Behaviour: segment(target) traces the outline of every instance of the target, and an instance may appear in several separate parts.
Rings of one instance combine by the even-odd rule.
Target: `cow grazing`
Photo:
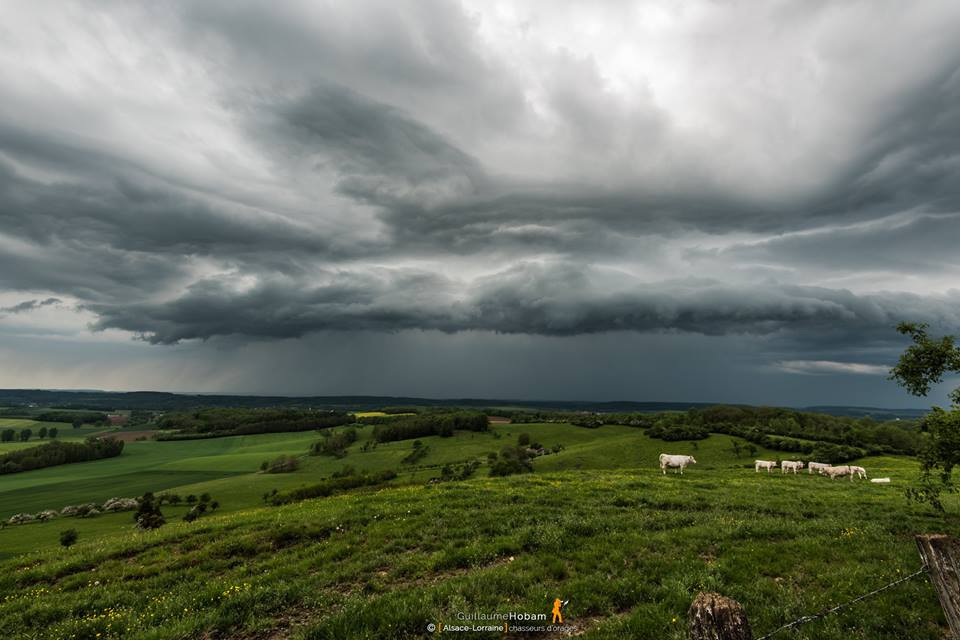
[[[851,481],[855,473],[859,477],[857,478],[863,479],[867,478],[867,474],[865,468],[858,466],[850,466],[851,472]]]
[[[755,460],[755,472],[759,472],[761,468],[767,469],[768,475],[773,467],[774,469],[777,465],[777,461]]]
[[[696,461],[693,456],[685,455],[673,455],[662,453],[659,457],[660,468],[665,475],[667,467],[678,468],[681,476],[685,467],[690,464],[696,464]]]
[[[804,463],[801,461],[795,461],[785,460],[781,462],[781,471],[784,475],[787,471],[792,471],[795,475],[799,469],[804,469]]]
[[[807,466],[808,468],[808,474],[812,474],[815,470],[819,473],[823,473],[819,470],[830,466],[829,464],[816,462],[809,462]]]
[[[832,479],[849,474],[851,482],[853,478],[850,466],[843,465],[845,466],[829,466],[820,470],[822,474],[827,475]]]

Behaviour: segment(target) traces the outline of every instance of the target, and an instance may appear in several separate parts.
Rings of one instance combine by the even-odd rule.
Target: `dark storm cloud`
[[[342,86],[326,85],[315,87],[307,94],[284,103],[266,106],[267,113],[273,110],[272,123],[280,153],[308,158],[319,153],[319,162],[328,162],[341,179],[337,185],[338,191],[357,199],[390,209],[410,207],[427,208],[432,200],[469,197],[488,181],[477,161],[435,132],[396,109],[361,96]]]
[[[714,33],[653,56],[667,69],[659,78],[642,55],[561,47],[536,21],[507,29],[524,34],[514,39],[484,8],[451,2],[349,3],[335,11],[325,4],[206,3],[83,7],[65,33],[92,62],[43,50],[18,56],[38,66],[10,67],[9,108],[0,104],[0,288],[74,297],[97,330],[120,329],[160,344],[225,337],[287,339],[324,331],[470,331],[564,337],[620,331],[763,337],[782,362],[833,362],[795,355],[887,345],[899,320],[920,320],[947,331],[960,330],[959,294],[921,285],[924,277],[960,275],[955,247],[960,237],[960,30],[951,27],[950,5],[929,9],[933,17],[866,33],[860,22],[819,4],[791,4],[792,17],[751,11],[691,27],[691,33]],[[116,40],[90,10],[143,40]],[[669,66],[689,51],[695,73]],[[575,39],[585,31],[571,22],[560,33]],[[780,31],[797,51],[766,38]],[[891,68],[886,49],[901,57],[902,67]],[[603,7],[598,23],[618,27]],[[878,286],[879,275],[895,274],[896,281]]]
[[[892,335],[891,327],[906,317],[952,331],[960,330],[959,293],[934,298],[900,294],[856,295],[848,291],[795,286],[734,287],[706,279],[642,283],[619,278],[619,287],[609,287],[610,275],[586,267],[524,264],[470,283],[457,282],[426,273],[386,272],[371,276],[336,272],[328,284],[313,287],[297,281],[264,282],[246,291],[236,291],[215,280],[193,285],[185,295],[161,304],[90,305],[100,318],[97,329],[116,328],[138,333],[152,343],[168,343],[236,334],[259,337],[294,338],[317,331],[426,329],[453,332],[471,330],[513,334],[568,336],[616,331],[675,331],[711,335],[741,334],[768,335],[786,331],[821,345],[834,341],[884,342]]]

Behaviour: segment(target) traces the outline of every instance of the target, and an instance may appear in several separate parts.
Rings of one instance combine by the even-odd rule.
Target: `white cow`
[[[755,460],[755,472],[759,472],[761,468],[767,469],[768,475],[773,467],[774,469],[777,465],[777,461]]]
[[[863,479],[867,478],[867,474],[865,468],[858,466],[850,466],[851,472],[851,481],[855,473],[859,477],[857,478]]]
[[[673,455],[661,453],[659,457],[660,467],[664,475],[666,472],[666,468],[669,467],[678,468],[681,476],[686,465],[697,463],[693,456],[685,455]]]
[[[807,466],[808,468],[808,474],[812,474],[816,469],[819,473],[823,473],[819,470],[830,466],[829,464],[816,462],[809,462]]]
[[[795,475],[799,469],[804,469],[804,463],[801,461],[795,461],[785,460],[781,462],[781,471],[784,475],[787,471],[792,471]]]
[[[843,466],[829,466],[820,470],[822,474],[828,475],[832,479],[849,474],[851,482],[854,474],[851,471],[851,467],[845,465]]]

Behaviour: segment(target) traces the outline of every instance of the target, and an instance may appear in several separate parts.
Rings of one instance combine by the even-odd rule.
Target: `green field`
[[[0,442],[0,454],[9,451],[36,446],[49,441],[49,439],[40,439],[38,435],[39,429],[46,427],[47,429],[58,428],[57,440],[66,441],[79,441],[96,433],[102,433],[109,430],[108,428],[85,425],[74,429],[71,424],[50,422],[42,422],[29,419],[13,418],[0,418],[0,431],[7,429],[14,429],[19,433],[22,429],[29,428],[33,432],[30,440],[26,442],[17,441],[6,443]]]
[[[0,477],[0,516],[152,491],[208,492],[223,505],[219,512],[190,524],[179,521],[186,508],[163,507],[170,524],[155,532],[136,532],[130,512],[9,527],[0,531],[0,633],[11,638],[213,637],[382,638],[423,636],[427,623],[456,623],[457,611],[548,611],[554,596],[571,600],[565,612],[570,627],[587,638],[681,638],[685,612],[697,590],[716,590],[740,600],[761,634],[794,616],[817,611],[919,568],[913,533],[957,530],[960,519],[905,502],[902,490],[916,474],[916,461],[896,456],[862,459],[870,474],[891,476],[892,485],[754,472],[751,457],[734,455],[729,436],[715,435],[701,441],[668,443],[646,437],[642,429],[614,426],[589,429],[563,424],[494,425],[491,433],[458,433],[453,438],[421,438],[430,452],[412,468],[400,463],[412,449],[412,441],[390,442],[362,452],[373,428],[364,426],[345,458],[305,457],[301,469],[291,474],[257,474],[260,462],[283,453],[303,454],[317,433],[277,434],[168,442],[132,442],[120,457]],[[945,626],[930,585],[916,579],[854,609],[782,637],[832,639],[942,638]],[[428,485],[443,464],[482,458],[510,443],[523,431],[547,447],[562,443],[563,451],[536,459],[534,474],[489,479],[483,466],[471,480]],[[262,507],[261,494],[319,481],[347,465],[363,470],[395,469],[401,473],[392,485],[281,507]],[[699,461],[682,475],[659,473],[657,455],[663,452],[693,454]],[[58,547],[58,534],[68,526],[78,529],[81,542],[68,551]],[[760,450],[756,456],[776,458],[784,455]]]

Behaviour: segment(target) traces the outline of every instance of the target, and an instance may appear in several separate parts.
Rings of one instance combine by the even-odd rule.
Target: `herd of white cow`
[[[860,466],[849,465],[835,466],[824,463],[812,462],[806,464],[802,461],[783,460],[779,464],[782,474],[789,472],[796,474],[806,466],[809,475],[815,472],[833,479],[848,476],[851,482],[855,477],[861,479],[867,479],[866,469]],[[659,457],[660,467],[665,475],[667,468],[676,468],[681,475],[684,468],[697,462],[693,456],[685,455],[674,455],[662,453]],[[755,472],[765,469],[769,473],[778,466],[778,461],[760,460],[755,460]],[[870,481],[879,484],[890,483],[889,478],[875,478]]]

